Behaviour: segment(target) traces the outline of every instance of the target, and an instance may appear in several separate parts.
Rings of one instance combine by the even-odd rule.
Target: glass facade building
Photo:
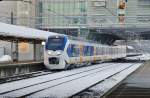
[[[124,21],[123,25],[127,27],[135,27],[149,26],[150,24],[150,0],[39,0],[38,3],[38,23],[36,24],[38,28],[44,29],[56,32],[67,32],[73,34],[76,32],[76,34],[84,33],[81,35],[85,35],[88,32],[87,29],[95,28],[122,27],[122,23],[120,23],[118,15],[118,3],[119,1],[123,1],[126,3],[124,13]]]
[[[40,5],[41,8],[42,6],[42,10],[40,12],[40,16],[42,16],[42,20],[39,20],[43,22],[42,26],[47,27],[62,27],[75,26],[83,24],[86,24],[87,20],[86,18],[87,18],[88,2],[87,0],[47,0],[43,0],[39,3]]]
[[[106,3],[106,0],[40,0],[39,3],[39,17],[42,17],[40,18],[39,19],[39,23],[38,27],[44,29],[49,29],[50,31],[63,32],[65,31],[66,32],[77,35],[80,34],[84,35],[88,32],[87,29],[89,27],[95,25],[97,25],[97,21],[98,22],[101,24],[106,22],[103,22],[107,20],[98,18],[99,16],[99,15],[103,17],[102,11],[104,11],[103,13],[109,13],[106,15],[111,14],[107,11],[105,11]]]
[[[150,0],[39,0],[39,13],[42,19],[41,18],[40,24],[42,21],[42,26],[47,27],[66,27],[83,25],[88,26],[98,25],[108,23],[118,23],[117,10],[118,12],[118,4],[116,4],[120,1],[124,1],[126,2],[125,11],[125,15],[128,21],[126,21],[127,23],[131,20],[130,19],[137,21],[138,20],[136,20],[138,16],[149,16],[150,12]]]

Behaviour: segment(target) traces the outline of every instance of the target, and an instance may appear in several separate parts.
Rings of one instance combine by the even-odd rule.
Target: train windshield
[[[48,38],[48,40],[46,44],[46,49],[49,50],[55,50],[53,51],[60,50],[64,50],[64,49],[66,42],[65,37],[61,37],[55,38],[57,37],[50,37],[52,38]]]

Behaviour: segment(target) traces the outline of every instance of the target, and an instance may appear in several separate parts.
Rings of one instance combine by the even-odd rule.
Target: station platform
[[[13,66],[11,67],[15,66],[19,66],[30,65],[34,65],[43,64],[43,61],[20,61],[18,62],[6,62],[0,63],[0,67],[8,67]]]
[[[150,61],[148,61],[136,71],[132,74],[119,85],[118,86],[115,90],[114,90],[107,96],[104,97],[107,98],[150,98]]]
[[[33,72],[38,71],[45,70],[46,69],[44,65],[43,61],[24,61],[20,62],[10,62],[0,63],[0,78],[3,77],[12,76],[17,74],[21,74]]]

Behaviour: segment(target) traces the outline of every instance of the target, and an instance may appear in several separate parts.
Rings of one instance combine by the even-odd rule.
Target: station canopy
[[[13,39],[23,39],[38,40],[45,40],[49,37],[48,36],[54,35],[58,35],[58,33],[51,32],[39,30],[31,28],[29,28],[21,26],[12,25],[4,23],[1,23],[0,21],[0,38],[1,40],[10,39],[8,40]]]

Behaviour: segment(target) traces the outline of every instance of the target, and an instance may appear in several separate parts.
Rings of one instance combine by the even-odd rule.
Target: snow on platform
[[[69,83],[64,83],[54,87],[50,87],[47,89],[36,93],[31,95],[32,96],[27,97],[29,98],[33,98],[46,97],[63,98],[67,98],[82,91],[95,84],[101,81],[102,81],[107,78],[114,74],[115,74],[131,66],[134,66],[134,64],[128,64],[130,63],[122,64],[118,64],[120,63],[116,64],[115,64],[110,68],[104,70],[104,69],[100,71],[93,74],[88,75],[85,77],[76,79],[76,80],[68,82]]]
[[[55,73],[47,75],[37,77],[23,80],[13,82],[2,84],[0,84],[0,97],[5,97],[5,96],[9,97],[10,96],[15,98],[16,97],[20,97],[25,96],[29,98],[39,98],[48,97],[62,98],[66,98],[78,93],[94,85],[99,82],[104,80],[109,77],[124,70],[137,65],[134,63],[105,63],[96,65],[93,66],[85,67],[77,69]],[[28,96],[25,95],[30,95]]]
[[[4,56],[0,57],[0,62],[7,62],[12,61],[12,60],[11,56],[7,55],[2,55]]]
[[[29,28],[21,26],[12,25],[4,23],[1,23],[0,21],[0,36],[5,36],[5,37],[9,36],[10,37],[23,38],[38,39],[44,40],[49,36],[58,34],[57,35],[59,34],[57,33],[51,32],[40,30],[35,29],[31,28]]]
[[[97,98],[101,97],[114,87],[122,81],[129,75],[135,71],[141,66],[144,64],[140,63],[137,63],[136,65],[129,68],[121,72],[116,75],[113,76],[109,78],[104,80],[104,81],[93,87],[88,89],[88,90],[82,93],[81,92],[82,95],[85,94],[89,93],[89,91],[91,95],[92,93],[93,98],[97,97],[95,98]],[[80,97],[80,93],[79,95]],[[74,97],[76,98],[76,96]]]
[[[87,67],[82,68],[78,69],[71,70],[67,71],[58,72],[53,74],[46,75],[33,78],[22,80],[8,83],[2,84],[0,84],[0,94],[5,92],[9,92],[9,91],[22,88],[36,84],[42,83],[46,81],[55,79],[63,77],[74,74],[79,73],[83,71],[90,70],[96,68],[100,66],[105,66],[109,65],[107,64],[103,63],[105,64],[98,65]],[[113,63],[108,63],[111,64]]]

